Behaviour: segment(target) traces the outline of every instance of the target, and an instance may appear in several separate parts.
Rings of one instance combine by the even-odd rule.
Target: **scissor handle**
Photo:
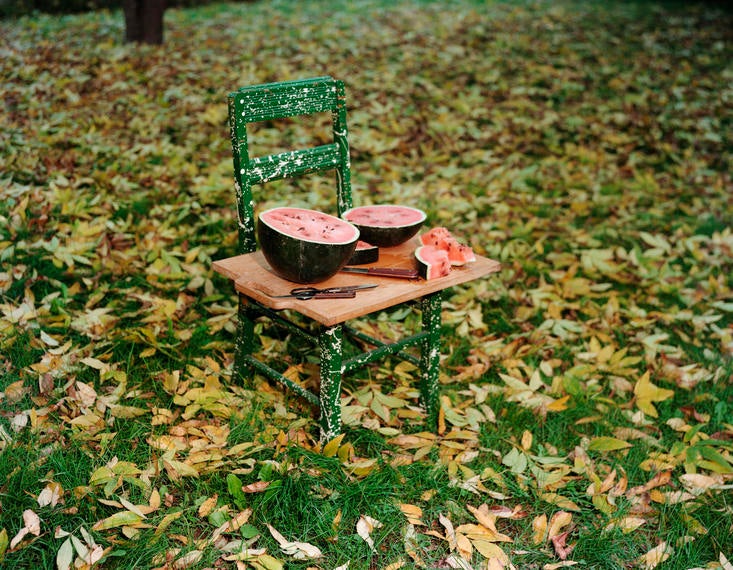
[[[299,300],[307,300],[313,298],[323,299],[326,298],[354,298],[356,293],[354,290],[344,290],[338,287],[322,289],[307,286],[305,287],[298,287],[291,290],[290,295]]]

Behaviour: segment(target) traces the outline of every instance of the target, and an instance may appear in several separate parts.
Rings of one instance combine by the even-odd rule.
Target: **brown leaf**
[[[549,537],[553,545],[554,550],[557,556],[562,560],[566,560],[574,548],[574,545],[566,545],[566,541],[569,534],[569,530],[558,535],[553,536]]]
[[[265,491],[270,485],[271,481],[258,481],[241,487],[244,493],[259,493]]]

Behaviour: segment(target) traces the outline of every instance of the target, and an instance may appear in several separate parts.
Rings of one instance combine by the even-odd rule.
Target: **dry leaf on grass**
[[[376,553],[374,542],[371,536],[374,529],[382,527],[384,525],[380,521],[367,515],[362,515],[356,525],[357,534],[367,543],[372,551]]]
[[[320,549],[309,543],[293,541],[289,541],[275,529],[270,525],[267,526],[271,534],[279,544],[282,551],[287,555],[292,557],[297,560],[316,559],[322,557],[322,553]]]

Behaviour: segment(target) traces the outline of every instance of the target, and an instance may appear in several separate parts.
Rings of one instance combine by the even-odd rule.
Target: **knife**
[[[375,267],[364,268],[347,266],[342,268],[340,271],[344,272],[365,274],[374,276],[391,277],[395,278],[414,279],[418,279],[418,272],[414,269]]]

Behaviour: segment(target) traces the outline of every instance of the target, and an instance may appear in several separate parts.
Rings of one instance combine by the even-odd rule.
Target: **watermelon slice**
[[[357,243],[356,248],[352,256],[346,265],[360,265],[377,262],[379,258],[379,248],[362,240],[358,240]]]
[[[447,228],[441,227],[436,227],[421,235],[420,240],[423,245],[429,245],[447,252],[451,265],[460,266],[476,260],[475,255],[471,247],[460,243],[451,233]]]
[[[431,245],[424,245],[418,247],[415,251],[415,256],[418,263],[418,272],[421,277],[427,280],[431,280],[449,275],[451,268],[451,263],[447,251]]]

